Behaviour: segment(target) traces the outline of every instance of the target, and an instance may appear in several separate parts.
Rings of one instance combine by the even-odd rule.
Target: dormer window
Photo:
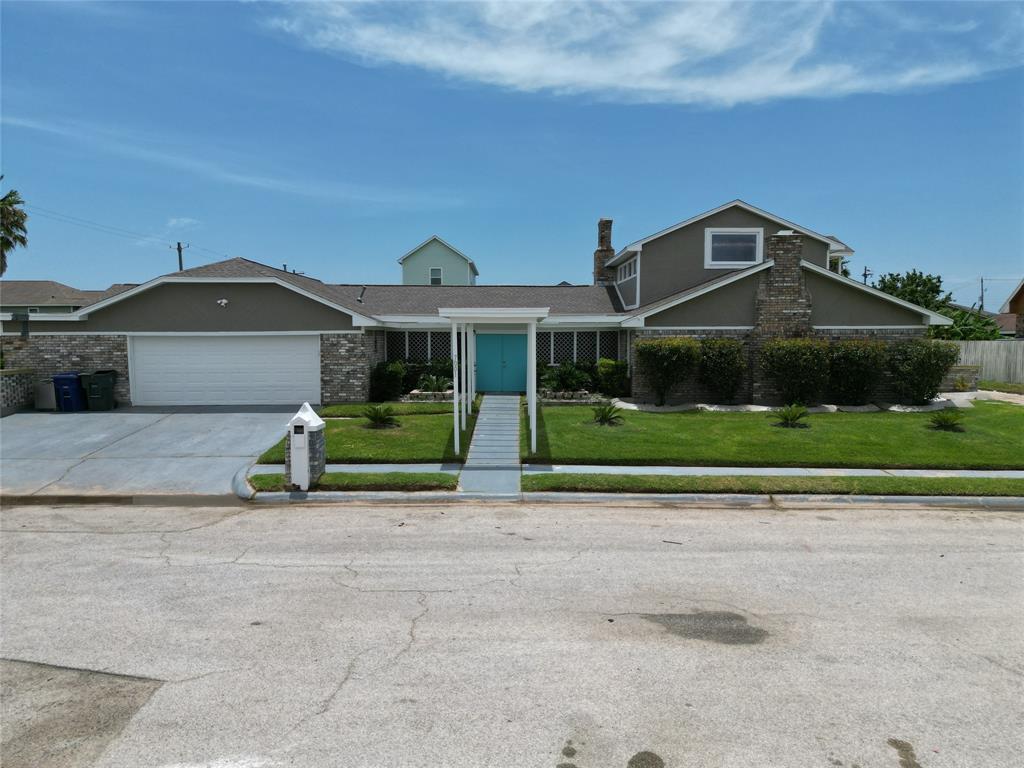
[[[752,266],[763,262],[763,230],[759,228],[706,228],[705,233],[705,245],[704,264],[706,269],[734,269]]]
[[[617,270],[617,282],[623,282],[626,280],[630,279],[636,275],[636,259],[634,258],[624,264],[619,266]]]
[[[430,267],[430,285],[435,285],[440,286],[443,282],[443,271],[441,267]]]

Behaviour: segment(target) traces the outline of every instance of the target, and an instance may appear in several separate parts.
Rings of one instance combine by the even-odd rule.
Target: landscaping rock
[[[922,405],[910,405],[879,403],[879,406],[884,410],[903,413],[921,413],[942,410],[946,408],[950,408],[957,407],[953,401],[942,398],[935,398],[929,403]]]
[[[662,406],[658,406],[648,403],[636,403],[629,400],[619,399],[617,398],[612,400],[612,404],[624,410],[659,413],[680,412],[697,410],[699,406],[695,403],[688,403]]]
[[[701,411],[714,412],[736,413],[743,412],[767,412],[773,410],[771,406],[749,404],[731,405],[705,404],[701,403],[696,405],[696,409]]]
[[[878,405],[872,404],[867,404],[863,405],[842,405],[838,406],[838,411],[846,413],[864,413],[879,412],[882,410]]]
[[[814,414],[823,413],[834,413],[839,410],[838,406],[830,404],[821,404],[821,405],[810,407],[808,409],[808,413]]]

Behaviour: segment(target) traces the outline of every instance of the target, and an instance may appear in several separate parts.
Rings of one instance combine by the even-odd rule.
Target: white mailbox
[[[324,461],[324,444],[322,432],[326,423],[315,412],[307,401],[289,421],[290,483],[305,491],[309,490],[312,480],[323,471]]]

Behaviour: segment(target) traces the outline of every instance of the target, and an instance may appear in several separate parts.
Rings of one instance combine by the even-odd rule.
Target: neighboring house
[[[105,291],[97,290],[81,290],[53,281],[17,280],[0,280],[0,313],[24,314],[31,313],[66,313],[76,310],[85,305],[93,303],[104,296],[124,289],[124,285],[113,285]]]
[[[68,369],[113,368],[119,369],[118,398],[141,405],[317,403],[366,400],[371,367],[382,360],[450,358],[454,349],[467,351],[479,391],[531,391],[535,367],[608,358],[632,361],[635,341],[648,336],[732,337],[743,340],[751,360],[740,397],[771,400],[772,392],[760,375],[756,354],[766,339],[779,336],[898,339],[923,336],[930,324],[950,324],[950,319],[843,277],[827,269],[835,241],[737,200],[613,251],[610,220],[600,220],[591,285],[337,285],[238,258],[166,275],[122,290],[67,313],[34,313],[24,322],[3,314],[3,348],[7,365],[34,368],[41,376]],[[432,239],[403,258],[403,272],[411,259],[430,267]],[[640,371],[631,365],[634,396],[645,400],[652,394]],[[471,261],[457,253],[468,283],[476,274]],[[704,396],[690,385],[673,393],[675,399]]]
[[[1024,337],[1024,279],[1023,277],[1000,308],[999,313],[996,317],[996,321],[1004,335]]]
[[[475,285],[479,273],[473,260],[440,238],[435,234],[397,260],[402,266],[402,285],[430,285],[434,286],[451,285],[460,286]]]

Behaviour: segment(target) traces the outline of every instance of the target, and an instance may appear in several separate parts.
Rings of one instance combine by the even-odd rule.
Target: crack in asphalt
[[[212,521],[180,529],[154,529],[131,531],[106,531],[74,529],[70,530],[61,530],[30,528],[0,528],[0,533],[26,533],[60,535],[94,535],[117,536],[152,535],[182,534],[209,528],[232,519],[258,511],[254,508],[242,508],[224,514]],[[65,519],[70,519],[63,515],[57,515]]]

